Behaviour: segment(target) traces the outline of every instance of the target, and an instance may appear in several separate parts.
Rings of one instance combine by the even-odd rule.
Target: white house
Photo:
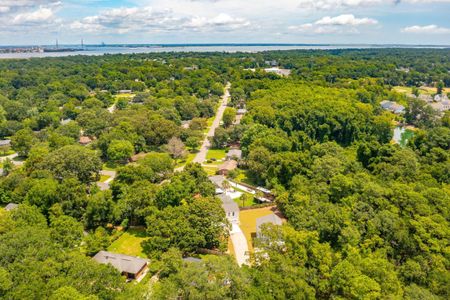
[[[230,196],[229,196],[225,194],[221,194],[217,196],[222,202],[222,207],[225,211],[227,220],[232,224],[239,224],[239,207],[236,202],[233,201]]]

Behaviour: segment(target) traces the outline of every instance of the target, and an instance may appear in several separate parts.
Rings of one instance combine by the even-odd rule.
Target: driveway
[[[248,255],[249,251],[247,241],[244,234],[240,228],[237,224],[232,224],[232,229],[230,233],[230,237],[233,244],[236,260],[239,266],[241,266],[244,264],[248,265],[249,256]]]
[[[194,163],[198,163],[202,164],[206,159],[207,152],[210,146],[210,143],[209,138],[214,136],[215,130],[219,127],[230,96],[229,90],[230,88],[230,83],[228,83],[225,89],[225,92],[222,98],[222,100],[221,104],[216,113],[216,116],[205,138],[199,151],[193,160]]]

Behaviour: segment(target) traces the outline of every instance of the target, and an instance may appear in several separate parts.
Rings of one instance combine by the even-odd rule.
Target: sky
[[[121,43],[157,44],[164,43],[282,43],[407,44],[450,45],[450,0],[0,0],[0,45],[37,45],[54,44],[57,38],[60,44],[79,44],[82,38],[86,44]]]

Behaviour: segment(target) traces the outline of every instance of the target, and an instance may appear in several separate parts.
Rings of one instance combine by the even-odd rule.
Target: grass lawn
[[[245,183],[250,185],[257,186],[257,182],[256,184],[255,181],[252,177],[247,170],[237,169],[238,170],[238,174],[234,180],[236,182],[241,183]]]
[[[421,94],[424,94],[431,95],[436,93],[436,88],[434,87],[423,87],[423,86],[418,88]],[[411,87],[399,86],[395,86],[393,89],[398,92],[401,93],[407,93],[411,94],[412,93],[412,89]],[[448,93],[450,92],[450,88],[444,88],[443,91],[444,93]]]
[[[216,173],[218,169],[216,167],[204,166],[203,167],[203,168],[206,172],[208,175],[208,176],[212,176],[217,174]]]
[[[401,137],[400,144],[403,147],[405,147],[407,143],[414,135],[414,131],[407,129],[402,135]]]
[[[125,232],[116,240],[108,247],[108,251],[116,253],[124,254],[133,256],[146,257],[146,255],[142,252],[143,250],[141,244],[142,241],[146,240],[145,233],[145,229],[130,229]]]
[[[2,151],[0,152],[0,156],[2,157],[14,154],[16,152],[13,150],[10,150],[6,151]]]
[[[176,168],[180,167],[184,166],[191,162],[192,162],[196,155],[196,153],[189,153],[187,157],[186,158],[181,160],[177,160]]]
[[[131,93],[127,93],[123,94],[119,94],[113,96],[116,98],[131,98],[135,96],[135,94]]]
[[[262,208],[248,210],[240,211],[240,226],[247,240],[250,252],[253,252],[253,239],[252,235],[255,236],[256,234],[256,219],[274,213],[271,209],[273,207],[266,207]]]
[[[102,168],[103,170],[112,171],[116,171],[116,169],[120,167],[120,165],[113,162],[107,162],[103,164]]]
[[[215,160],[224,159],[226,156],[226,152],[228,152],[224,149],[212,149],[208,150],[206,158],[207,160],[212,159],[217,159]]]
[[[240,206],[238,207],[248,207],[259,203],[255,200],[254,195],[250,194],[245,191],[235,187],[233,187],[233,189],[244,194],[250,195],[249,196],[243,203],[242,200],[243,199],[237,198],[233,200]]]
[[[110,178],[110,176],[105,175],[101,175],[100,178],[99,182],[100,180],[100,182],[104,182]]]

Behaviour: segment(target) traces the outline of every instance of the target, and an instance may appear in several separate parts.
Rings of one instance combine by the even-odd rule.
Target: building
[[[390,111],[396,114],[403,114],[405,111],[405,107],[393,101],[383,100],[385,101],[380,102],[381,107],[386,110]]]
[[[11,140],[7,139],[5,140],[0,140],[0,147],[7,147],[11,146]]]
[[[92,139],[90,137],[86,136],[81,136],[79,139],[79,144],[83,145],[84,146],[85,146],[91,143],[92,141]]]
[[[236,160],[228,160],[226,161],[218,167],[218,173],[219,175],[223,175],[225,176],[229,174],[229,172],[234,170],[237,168],[238,164]]]
[[[237,110],[237,115],[243,115],[247,113],[247,109],[243,108],[241,108]]]
[[[418,99],[428,103],[432,102],[433,100],[432,96],[427,94],[420,94],[418,97]]]
[[[434,101],[439,102],[443,101],[447,101],[449,100],[447,95],[445,94],[436,94],[434,97]]]
[[[269,66],[274,67],[278,66],[278,62],[275,60],[267,60],[266,59],[265,64]]]
[[[93,258],[96,262],[103,264],[110,264],[129,279],[139,279],[143,274],[144,276],[147,269],[148,261],[144,259],[137,257],[130,256],[122,254],[118,254],[105,251],[99,251]]]
[[[435,110],[439,112],[442,112],[450,110],[450,100],[443,100],[445,101],[431,103],[430,106]]]
[[[262,225],[267,224],[271,224],[280,226],[281,224],[282,226],[282,219],[276,215],[272,213],[272,214],[258,218],[257,220],[256,218],[256,234],[258,238],[261,238],[262,236],[262,232],[261,234],[262,229]]]
[[[5,210],[7,211],[11,211],[17,208],[18,208],[19,205],[15,203],[10,203],[6,205]]]
[[[222,208],[224,209],[226,216],[227,220],[232,224],[239,224],[239,208],[238,204],[231,199],[232,198],[225,194],[221,194],[217,196],[222,202]]]
[[[280,76],[284,76],[286,77],[290,75],[291,74],[291,70],[287,69],[281,69],[277,67],[273,67],[271,68],[265,68],[264,71],[268,73],[272,73],[276,74]]]
[[[226,155],[226,160],[241,160],[242,158],[242,150],[238,149],[230,149]]]
[[[131,94],[132,92],[132,90],[119,90],[118,93],[121,94]]]

